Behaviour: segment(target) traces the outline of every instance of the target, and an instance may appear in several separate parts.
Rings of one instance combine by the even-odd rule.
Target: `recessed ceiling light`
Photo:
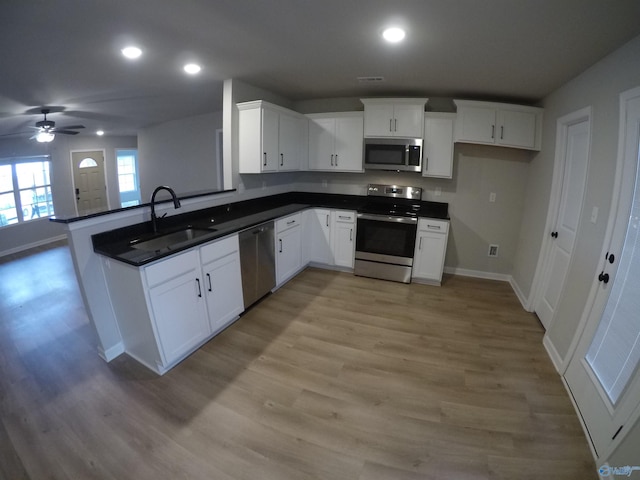
[[[106,133],[102,130],[97,130],[96,133],[96,135],[101,136],[102,136]]]
[[[184,65],[183,70],[187,73],[191,75],[195,75],[201,71],[201,69],[200,65],[194,63],[191,63]]]
[[[135,59],[139,58],[142,54],[142,50],[140,48],[133,46],[128,46],[124,48],[121,51],[124,56],[129,59]]]
[[[396,27],[391,27],[384,30],[382,34],[383,38],[390,43],[397,43],[402,41],[405,37],[405,32],[402,28]]]

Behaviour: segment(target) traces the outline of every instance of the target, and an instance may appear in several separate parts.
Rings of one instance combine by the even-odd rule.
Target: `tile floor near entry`
[[[0,478],[13,480],[66,479],[274,479],[380,480],[385,479],[594,479],[599,478],[582,430],[566,392],[542,345],[543,330],[535,316],[524,311],[507,283],[445,275],[443,286],[404,285],[318,269],[307,269],[161,378],[124,355],[107,364],[97,356],[94,333],[84,310],[67,246],[60,243],[0,260]]]

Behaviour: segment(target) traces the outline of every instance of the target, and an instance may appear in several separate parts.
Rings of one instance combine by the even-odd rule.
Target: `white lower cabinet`
[[[305,212],[303,247],[305,265],[309,263],[332,267],[340,267],[346,269],[352,269],[354,265],[355,245],[355,226],[356,212],[347,210],[339,210],[316,208]]]
[[[155,262],[144,267],[136,267],[103,258],[103,267],[109,288],[109,292],[123,340],[125,352],[155,372],[163,374],[235,319],[243,310],[242,287],[240,271],[238,236],[232,235]]]
[[[439,285],[442,279],[448,236],[449,222],[445,220],[440,220],[420,218],[418,224],[418,228],[415,247],[414,258],[414,263],[412,273],[412,281],[419,283],[433,283]]]
[[[277,220],[275,225],[276,233],[276,285],[279,286],[283,284],[300,271],[302,267],[302,241],[301,214],[298,213],[293,215]]]
[[[341,210],[332,210],[331,248],[333,255],[333,263],[337,266],[350,268],[354,268],[355,242],[355,224],[356,212]]]
[[[331,209],[309,209],[304,212],[303,231],[303,262],[306,264],[311,263],[329,265],[333,264],[331,245]]]
[[[166,260],[159,264],[155,264],[144,269],[147,282],[149,286],[148,295],[150,306],[150,312],[164,366],[171,364],[200,344],[210,333],[210,328],[200,276],[200,265],[197,251],[189,251]]]
[[[240,314],[244,309],[238,239],[237,234],[218,242],[206,245],[200,248],[203,274],[203,288],[207,306],[211,330],[214,335]]]

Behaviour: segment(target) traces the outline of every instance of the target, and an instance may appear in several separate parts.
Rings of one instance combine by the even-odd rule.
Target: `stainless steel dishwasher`
[[[245,309],[271,291],[275,286],[275,260],[274,237],[274,222],[270,221],[243,231],[239,233],[239,241],[242,281],[244,305]]]

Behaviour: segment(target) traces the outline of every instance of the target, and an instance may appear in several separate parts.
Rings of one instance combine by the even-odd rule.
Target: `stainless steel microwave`
[[[408,138],[365,138],[364,151],[364,168],[382,170],[409,171],[421,172],[422,162],[422,139]]]

